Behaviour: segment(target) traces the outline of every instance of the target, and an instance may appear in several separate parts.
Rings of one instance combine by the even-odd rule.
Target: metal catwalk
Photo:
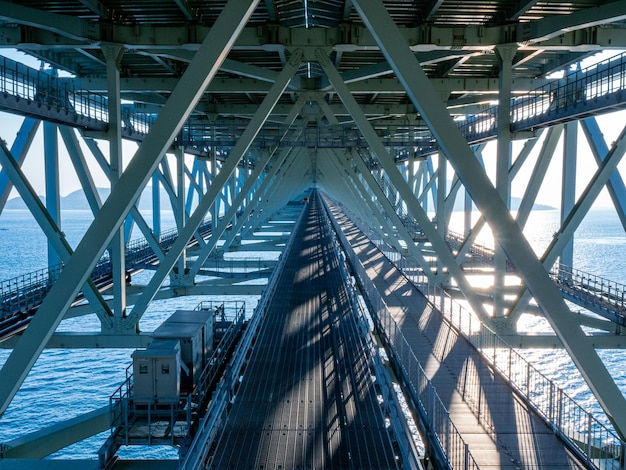
[[[285,265],[270,309],[249,358],[249,362],[222,434],[208,463],[210,469],[326,469],[341,468],[380,469],[397,468],[392,445],[377,398],[368,362],[361,344],[356,321],[338,267],[338,260],[330,244],[330,233],[320,206],[314,199],[306,209],[306,214],[295,235],[296,239]]]
[[[430,431],[437,434],[446,453],[451,468],[514,469],[588,469],[583,457],[577,456],[559,435],[568,437],[566,429],[560,430],[555,423],[546,424],[544,416],[524,398],[524,393],[515,390],[515,381],[509,380],[489,363],[467,336],[460,334],[407,278],[359,229],[338,207],[333,205],[331,209],[334,218],[346,237],[348,259],[363,266],[360,272],[368,277],[384,302],[384,311],[379,309],[378,316],[387,346],[399,357],[398,371],[411,371],[404,379],[414,391],[413,397],[419,397],[428,415]],[[410,359],[417,361],[434,388],[450,422],[438,418],[428,400],[424,385],[415,372],[418,368]],[[616,468],[617,462],[597,447],[586,454],[598,468]],[[509,366],[519,367],[518,377],[524,373],[525,365],[508,356]],[[454,444],[456,431],[468,448]],[[531,395],[540,389],[540,384],[528,385]],[[568,409],[555,398],[553,407]],[[528,384],[533,384],[532,379],[526,379]],[[468,451],[473,457],[467,460]]]

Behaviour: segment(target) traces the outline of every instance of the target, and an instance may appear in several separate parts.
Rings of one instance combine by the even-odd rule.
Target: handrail
[[[99,95],[89,91],[77,89],[73,84],[44,71],[32,68],[4,56],[0,56],[0,92],[14,96],[44,106],[51,107],[86,118],[102,122],[108,122],[108,107],[107,98],[103,95]]]
[[[579,71],[568,74],[564,78],[552,80],[547,83],[511,100],[511,127],[513,131],[522,131],[564,121],[574,116],[626,103],[624,97],[617,94],[626,88],[626,54],[622,53]],[[70,79],[61,79],[7,58],[0,57],[0,91],[41,105],[52,106],[105,126],[108,121],[108,105],[105,97],[73,86]],[[263,126],[255,140],[253,146],[264,147],[286,146],[323,148],[368,147],[367,143],[357,128],[344,126],[319,126],[302,130],[279,126]],[[176,144],[204,154],[209,148],[234,146],[246,126],[240,123],[217,124],[208,131],[205,121],[195,123],[192,119],[183,127]],[[417,146],[420,156],[438,151],[438,144],[432,136],[417,131],[415,124],[404,126],[376,126],[376,130],[384,146],[396,149],[396,159],[407,159]],[[468,142],[477,142],[496,136],[498,107],[494,106],[457,122],[459,129]],[[133,105],[124,105],[122,111],[122,131],[126,137],[140,139],[148,133],[158,114]],[[612,95],[616,101],[609,101]]]
[[[0,322],[5,314],[10,314],[23,308],[30,308],[42,301],[63,269],[63,263],[47,268],[41,269],[5,280],[0,281]],[[144,237],[136,240],[132,240],[127,244],[125,259],[127,267],[144,266],[156,260],[156,255]],[[108,252],[105,252],[92,271],[91,279],[97,283],[101,280],[109,280],[112,270]],[[161,233],[159,243],[165,252],[172,246],[178,235],[177,228],[173,228]],[[205,221],[198,230],[202,236],[209,235],[211,228],[211,222]]]
[[[479,467],[467,444],[451,419],[449,413],[402,332],[391,315],[383,299],[354,252],[335,218],[329,214],[332,223],[350,262],[358,281],[370,304],[370,311],[374,313],[384,338],[391,348],[403,373],[404,379],[409,388],[410,394],[416,408],[422,418],[422,423],[426,426],[425,433],[436,438],[434,450],[438,453],[445,464],[452,468],[475,469]],[[331,211],[325,203],[326,211]]]
[[[601,308],[610,312],[614,315],[613,320],[621,325],[626,326],[626,305],[625,301],[626,291],[626,285],[603,277],[562,264],[558,264],[553,267],[549,274],[560,289],[571,296],[584,301],[587,305]]]
[[[609,468],[607,461],[613,461],[619,466],[626,448],[626,444],[608,424],[603,423],[574,400],[553,381],[549,379],[475,316],[447,294],[443,288],[430,283],[428,278],[415,263],[398,254],[392,247],[377,239],[369,229],[360,226],[361,230],[370,238],[395,266],[402,271],[408,280],[426,296],[433,307],[440,311],[458,333],[464,336],[481,354],[513,387],[538,414],[543,417],[572,449],[581,455],[585,462],[595,468]],[[475,404],[478,415],[482,412],[480,399],[475,399]]]

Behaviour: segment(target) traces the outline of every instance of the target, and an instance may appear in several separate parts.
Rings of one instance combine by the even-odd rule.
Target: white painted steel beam
[[[150,228],[142,215],[134,204],[133,205],[130,212],[134,221],[140,229],[144,237],[159,260],[164,257],[164,253],[157,239],[160,233],[160,223],[153,223],[153,229]],[[110,173],[110,169],[105,156],[100,149],[97,143],[94,139],[89,138],[83,140],[98,163],[104,173],[108,177]],[[153,218],[160,222],[160,206],[155,208],[153,204]],[[158,191],[159,186],[157,178],[153,177],[153,191]],[[72,146],[77,146],[77,153],[81,150],[76,141]],[[85,183],[81,183],[87,193]],[[68,139],[64,138],[67,147]],[[93,212],[93,206],[92,211],[96,216],[98,212]],[[77,171],[80,179],[80,172]],[[88,200],[91,198],[87,195]],[[155,185],[155,179],[157,182]]]
[[[106,60],[107,82],[107,98],[108,124],[107,137],[109,145],[109,175],[111,190],[113,192],[123,172],[123,154],[121,128],[122,124],[120,89],[120,66],[124,50],[123,46],[111,44],[107,44],[100,46]],[[125,238],[124,227],[122,223],[116,230],[109,246],[109,256],[111,261],[113,288],[113,310],[116,323],[126,315],[126,283]]]
[[[405,251],[399,243],[396,233],[405,241],[409,255],[414,258],[428,276],[432,277],[428,264],[424,259],[420,251],[416,247],[411,236],[408,232],[384,195],[363,163],[362,159],[353,148],[348,159],[334,152],[334,158],[329,150],[325,152],[331,156],[330,161],[336,164],[336,168],[346,175],[336,183],[334,188],[355,189],[358,197],[352,196],[352,204],[348,205],[344,203],[352,211],[356,208],[364,209],[363,201],[369,210],[369,214],[365,213],[361,217],[379,236],[400,253]],[[346,176],[353,184],[344,183]],[[332,195],[332,188],[327,188],[326,191]],[[357,173],[351,165],[356,165]],[[338,176],[337,170],[333,176]],[[344,202],[339,197],[337,201]],[[361,181],[360,177],[364,179],[365,183]]]
[[[271,182],[276,182],[275,177],[287,161],[292,161],[304,152],[302,148],[297,150],[291,149],[281,149],[271,162],[271,168],[264,177],[262,182],[254,191],[250,200],[246,205],[244,210],[237,222],[232,228],[230,232],[225,239],[222,249],[226,250],[230,247],[234,239],[240,232],[244,226],[249,220],[250,214],[258,209],[259,199],[263,197],[268,187]]]
[[[100,408],[37,431],[16,438],[4,443],[9,448],[3,451],[3,457],[7,459],[40,459],[68,446],[99,433],[110,429],[109,406]],[[20,468],[27,468],[25,464]]]
[[[243,213],[238,220],[233,226],[224,243],[223,248],[227,249],[243,227],[244,223],[247,222],[252,210],[257,207],[259,199],[265,192],[268,184],[274,177],[284,163],[286,158],[292,153],[292,149],[276,149],[269,155],[272,159],[277,152],[279,152],[274,160],[270,169],[264,177],[260,185],[253,191],[246,191],[250,196]],[[284,125],[291,126],[299,114],[307,100],[306,94],[301,94],[284,121]],[[294,152],[295,158],[303,152]],[[254,184],[255,178],[248,176]],[[199,270],[194,268],[196,274]]]
[[[75,130],[66,126],[59,126],[59,132],[64,142],[65,147],[72,162],[75,171],[80,182],[91,211],[94,216],[98,213],[102,204],[97,188],[76,135]]]
[[[555,233],[551,242],[540,258],[542,263],[546,270],[551,269],[564,247],[571,239],[585,216],[593,204],[602,189],[616,169],[626,150],[626,126],[614,143],[597,170],[591,178],[588,184],[581,194],[576,203],[563,222],[559,230]],[[520,291],[515,302],[516,304],[509,317],[510,322],[515,323],[530,300],[530,295],[526,290],[528,283]]]
[[[44,134],[44,163],[45,185],[45,204],[47,213],[56,226],[60,230],[61,219],[60,214],[60,183],[58,142],[57,125],[49,122],[44,122],[43,128]],[[53,245],[49,240],[47,258],[49,267],[56,266],[61,263],[61,253],[56,251]]]
[[[190,269],[189,274],[192,278],[196,276],[211,253],[217,244],[219,239],[226,230],[226,228],[235,216],[235,214],[252,189],[257,180],[269,162],[271,157],[271,153],[266,153],[262,159],[258,162],[253,171],[246,181],[243,188],[238,192],[229,208],[224,215],[219,225],[212,227],[211,235],[207,243],[197,255],[196,260]]]
[[[38,129],[41,121],[26,116],[23,121],[10,149],[10,155],[17,160],[18,166],[22,165],[29,150]],[[12,188],[13,184],[6,174],[4,170],[0,169],[0,213],[2,213]]]
[[[516,220],[523,231],[534,205],[540,189],[543,184],[546,173],[554,155],[556,148],[562,134],[563,128],[561,124],[548,129],[546,137],[543,143],[527,185],[516,216]]]
[[[340,98],[352,116],[372,151],[377,157],[390,181],[399,192],[409,212],[417,222],[445,265],[474,310],[487,324],[491,322],[480,300],[475,294],[447,244],[416,199],[409,186],[396,167],[392,157],[388,153],[356,101],[343,82],[337,71],[329,60],[324,51],[317,49],[316,57]],[[456,133],[462,138],[448,114],[447,118],[455,128]],[[468,149],[467,144],[463,139],[464,146]],[[434,91],[432,97],[436,98]]]
[[[577,160],[578,156],[577,152],[578,142],[578,123],[574,121],[565,124],[562,171],[561,198],[561,207],[560,222],[563,223],[568,215],[574,207],[576,199],[576,186]],[[574,241],[572,236],[559,253],[560,259],[560,263],[569,266],[574,266],[573,262],[574,258]]]
[[[209,188],[181,231],[154,274],[139,300],[135,304],[127,320],[127,328],[136,325],[159,289],[163,281],[170,271],[204,218],[229,179],[233,171],[247,151],[269,115],[272,108],[281,97],[289,82],[297,71],[302,59],[302,50],[295,52],[279,75],[277,80],[260,105],[256,114],[250,122],[218,173],[213,179]],[[216,230],[214,222],[212,230]]]
[[[259,0],[229,0],[189,66],[151,128],[148,134],[118,183],[85,235],[58,280],[49,293],[0,372],[0,415],[3,414],[72,301],[94,267],[100,255],[111,240],[116,229],[120,226],[157,166],[166,150],[171,144],[217,71],[257,4]]]
[[[62,231],[47,210],[17,163],[10,154],[4,143],[0,141],[0,164],[6,172],[22,199],[44,233],[48,241],[63,262],[68,262],[73,252]],[[112,313],[96,286],[91,280],[87,279],[83,287],[83,293],[89,302],[93,312],[97,315],[103,326],[110,326]]]
[[[592,153],[597,164],[600,165],[602,161],[609,152],[609,148],[605,141],[599,126],[595,117],[592,117],[579,121],[589,144]],[[611,176],[607,185],[607,189],[622,225],[626,232],[626,187],[619,171],[615,171]]]
[[[420,111],[423,117],[476,204],[492,229],[496,239],[501,245],[541,307],[549,322],[559,337],[604,410],[622,436],[626,435],[626,401],[591,344],[585,340],[585,334],[578,325],[571,321],[570,312],[542,264],[537,258],[516,222],[512,218],[506,206],[472,154],[471,150],[438,97],[419,64],[415,59],[382,3],[377,0],[353,0],[354,5],[367,27],[372,33],[388,61],[405,87],[411,100]]]
[[[390,219],[391,224],[395,226],[399,236],[407,245],[407,249],[410,255],[422,269],[431,282],[436,282],[437,278],[432,272],[428,263],[424,258],[420,250],[416,245],[413,239],[389,201],[383,193],[373,176],[366,166],[362,158],[356,150],[352,149],[351,154],[352,158],[351,160],[356,166],[361,176],[365,181],[373,195],[377,198],[377,202],[383,210],[383,214]]]

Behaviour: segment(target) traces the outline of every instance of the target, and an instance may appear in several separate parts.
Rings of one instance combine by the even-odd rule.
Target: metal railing
[[[131,432],[133,426],[139,422],[147,427],[148,432],[144,443],[151,446],[153,439],[150,430],[154,423],[159,422],[160,427],[165,421],[172,431],[170,437],[170,444],[175,445],[175,439],[185,439],[194,422],[203,414],[203,409],[208,393],[215,382],[227,356],[231,352],[237,336],[241,330],[245,319],[245,302],[238,301],[214,302],[200,302],[194,311],[214,311],[213,323],[214,327],[220,322],[228,325],[223,332],[221,340],[206,363],[192,393],[182,396],[167,398],[135,397],[132,369],[132,364],[126,368],[126,380],[111,394],[109,410],[111,427],[117,438],[126,446],[136,441]],[[162,444],[164,439],[160,439],[155,443]],[[178,430],[176,436],[173,430],[176,426]],[[181,430],[181,423],[187,427]]]
[[[576,301],[580,301],[587,308],[604,310],[611,315],[611,319],[619,325],[626,326],[626,306],[625,301],[626,285],[608,279],[603,277],[568,266],[559,263],[553,267],[549,274],[560,290]]]
[[[124,445],[129,445],[138,438],[133,432],[133,428],[139,419],[145,430],[145,438],[143,435],[141,444],[150,445],[167,443],[174,446],[177,440],[185,437],[191,428],[192,416],[191,396],[183,397],[159,398],[158,403],[155,399],[139,403],[132,395],[133,385],[133,375],[130,371],[132,363],[126,371],[127,376],[125,381],[119,386],[110,398],[110,421],[112,429],[116,431],[116,438],[121,440]],[[153,436],[153,431],[156,431],[156,427],[163,428],[164,422],[170,431],[169,439]]]
[[[563,121],[569,117],[623,104],[626,98],[620,94],[626,87],[626,54],[620,54],[582,70],[551,81],[511,101],[511,128],[517,131]],[[39,71],[7,58],[0,56],[0,91],[15,97],[64,110],[74,115],[104,124],[108,123],[108,105],[106,97],[84,89],[75,88],[70,79],[61,79],[43,71]],[[274,147],[279,145],[295,147],[324,148],[369,147],[358,129],[344,126],[319,126],[294,130],[284,126],[263,126],[252,145],[259,147]],[[219,123],[210,127],[203,121],[190,120],[184,127],[177,139],[177,144],[204,154],[209,148],[234,146],[241,136],[247,124],[242,121],[237,124]],[[438,145],[433,136],[416,126],[382,126],[374,128],[385,147],[396,149],[396,158],[405,159],[418,148],[420,154],[429,154],[438,151]],[[460,131],[469,142],[475,142],[496,136],[498,107],[494,106],[478,114],[469,116],[457,122]],[[140,138],[148,133],[157,116],[155,112],[143,110],[141,105],[124,105],[122,112],[122,131],[126,137]]]
[[[433,449],[439,454],[439,459],[450,468],[475,469],[479,467],[467,444],[451,419],[449,413],[402,332],[391,315],[383,299],[354,252],[334,217],[329,212],[329,216],[344,250],[348,258],[363,292],[367,299],[372,313],[401,370],[405,384],[408,388],[414,407],[421,417],[425,435],[435,437]]]
[[[106,97],[89,91],[76,89],[69,81],[61,79],[45,71],[35,69],[0,55],[0,92],[44,106],[50,107],[87,118],[102,122],[108,122],[108,105]]]
[[[623,103],[626,97],[619,94],[626,89],[626,53],[621,53],[579,71],[567,74],[561,79],[556,79],[523,95],[511,100],[511,126],[513,130],[522,130],[564,120],[568,117],[601,109]],[[498,106],[494,106],[481,113],[458,122],[459,128],[468,141],[475,141],[494,136],[497,130]]]
[[[221,332],[221,340],[215,347],[212,354],[208,360],[198,380],[197,386],[192,398],[192,402],[198,405],[198,410],[202,416],[211,387],[217,383],[218,376],[223,365],[229,354],[231,353],[237,338],[243,327],[245,318],[245,302],[236,301],[226,302],[222,302],[202,301],[194,310],[214,311],[214,335],[217,323],[226,323],[225,331]]]
[[[543,417],[571,448],[580,454],[583,460],[589,465],[599,469],[624,468],[624,452],[626,444],[609,425],[602,422],[576,402],[553,381],[544,375],[471,312],[452,299],[443,288],[432,284],[417,264],[402,257],[390,246],[379,240],[366,227],[359,227],[370,238],[396,267],[405,274],[406,278],[425,295],[434,308],[438,310],[454,329],[463,336],[481,353],[482,357],[496,369],[539,415]],[[468,388],[460,391],[469,403],[473,404],[477,416],[487,419],[487,405],[479,394],[472,395]]]
[[[41,303],[62,271],[64,266],[62,264],[38,270],[9,279],[0,282],[0,327],[3,318],[23,309],[30,309]],[[145,238],[142,238],[128,242],[125,254],[125,261],[128,268],[142,268],[159,260]],[[94,268],[90,277],[96,285],[111,278],[112,269],[109,254],[105,252]],[[174,228],[163,232],[159,238],[159,244],[165,253],[172,246],[178,235],[178,230]],[[211,229],[211,222],[205,221],[198,230],[202,236],[209,236]]]
[[[212,276],[231,278],[242,277],[247,277],[252,273],[257,274],[271,267],[270,262],[265,261],[259,257],[224,258],[218,257],[210,259],[210,266],[206,267],[207,262],[200,272],[200,274]]]

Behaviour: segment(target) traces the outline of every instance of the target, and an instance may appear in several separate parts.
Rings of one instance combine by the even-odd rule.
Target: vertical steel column
[[[59,173],[58,150],[58,142],[57,125],[49,122],[44,122],[44,158],[45,180],[45,188],[46,208],[52,220],[60,230],[61,229],[60,208],[60,190]],[[48,266],[55,266],[61,263],[61,258],[50,241],[48,241]]]
[[[109,159],[111,191],[114,190],[123,172],[121,125],[120,70],[121,61],[124,51],[123,47],[118,45],[103,45],[101,49],[106,59],[109,125],[107,135],[109,146]],[[125,247],[124,224],[116,228],[115,234],[111,242],[109,251],[111,261],[113,281],[113,311],[118,320],[126,315],[126,280]]]
[[[447,228],[446,223],[447,219],[446,214],[445,205],[447,186],[447,161],[443,152],[438,152],[437,181],[437,197],[435,206],[436,212],[435,218],[438,232],[442,240],[445,240]],[[446,281],[444,275],[444,266],[441,258],[437,256],[437,275],[440,285],[445,285]]]
[[[494,235],[518,270],[519,274],[534,296],[548,320],[608,416],[622,436],[626,435],[626,400],[599,357],[593,345],[577,323],[571,319],[571,313],[541,262],[537,259],[531,247],[499,195],[472,155],[471,150],[447,111],[413,53],[380,0],[353,0],[353,4],[405,89],[412,102],[416,106],[471,195],[478,208],[482,213],[492,229]]]
[[[563,129],[563,125],[557,125],[548,129],[547,135],[544,140],[519,207],[516,217],[517,223],[523,230],[529,217],[546,174],[555,152],[558,143],[562,134]]]
[[[160,162],[163,155],[200,99],[205,89],[219,69],[243,27],[258,4],[258,0],[229,0],[200,46],[194,58],[179,81],[134,157],[85,235],[57,281],[48,294],[37,313],[6,361],[0,372],[0,414],[3,414],[81,287],[97,262],[101,253],[109,243]]]
[[[156,238],[159,239],[161,232],[161,212],[160,189],[160,179],[158,174],[154,173],[151,178],[152,182],[152,220],[153,218],[152,226],[152,230]]]
[[[575,205],[576,193],[576,175],[577,153],[578,121],[566,123],[565,127],[563,153],[562,183],[561,194],[561,223],[563,223]],[[560,254],[560,263],[569,266],[573,266],[574,237],[573,236],[567,241]]]
[[[185,154],[184,147],[180,146],[176,152],[177,174],[177,189],[178,203],[175,209],[175,217],[178,233],[181,233],[186,222],[186,206],[185,199],[186,195],[185,190]],[[186,272],[186,247],[184,247],[177,262],[177,272],[179,275],[180,280],[180,276],[184,276]]]
[[[512,159],[512,141],[510,127],[511,99],[512,69],[512,62],[517,50],[517,44],[504,44],[496,46],[496,52],[500,63],[497,130],[496,188],[506,205],[510,210],[510,186],[509,171]],[[504,300],[505,288],[506,265],[507,257],[496,238],[494,257],[494,279],[493,306],[494,316],[500,318],[505,317],[505,304]]]

